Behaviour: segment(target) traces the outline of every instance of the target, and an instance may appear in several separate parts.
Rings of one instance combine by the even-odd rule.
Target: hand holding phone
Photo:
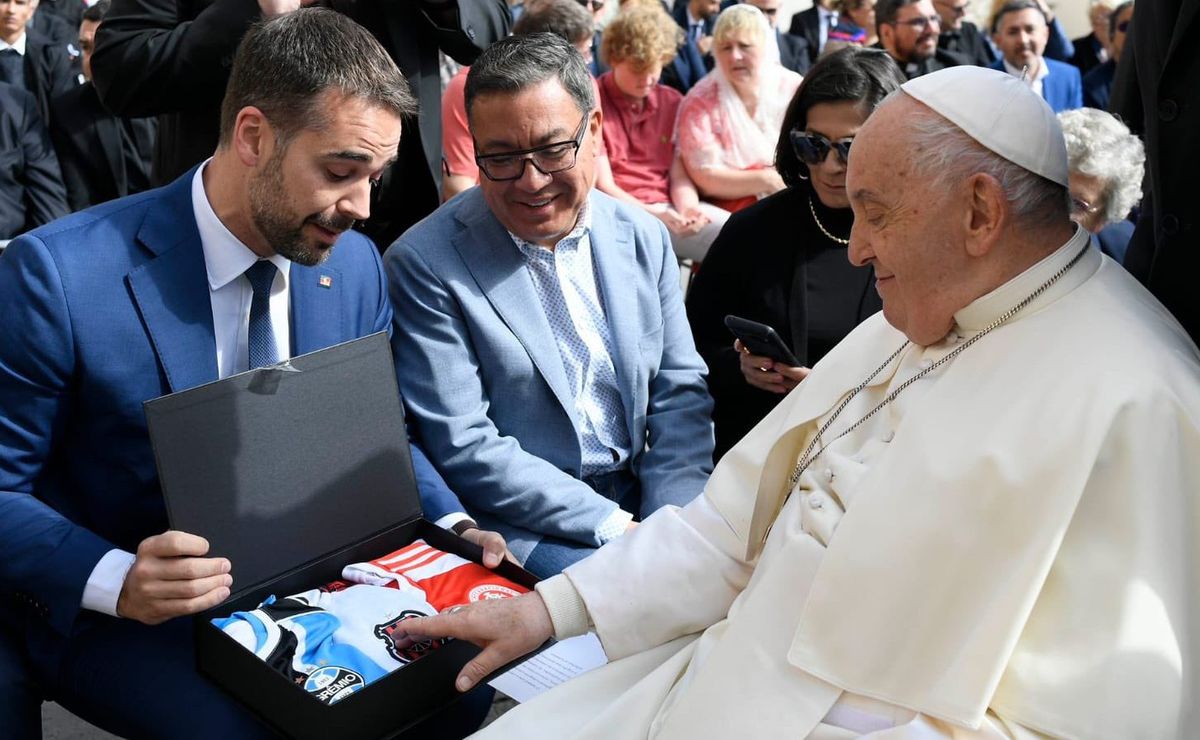
[[[727,314],[724,320],[725,325],[751,354],[767,357],[774,361],[783,363],[790,367],[798,367],[802,364],[774,329],[768,325]]]

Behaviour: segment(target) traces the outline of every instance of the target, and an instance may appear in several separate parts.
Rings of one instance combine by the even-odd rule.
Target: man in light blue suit
[[[690,338],[668,234],[656,218],[594,191],[594,151],[601,124],[585,62],[568,43],[545,34],[532,34],[496,42],[475,62],[465,84],[468,117],[483,178],[479,187],[466,191],[404,234],[384,256],[395,314],[394,349],[402,392],[424,443],[442,473],[480,523],[503,534],[516,557],[539,576],[554,573],[624,532],[634,521],[665,505],[682,505],[700,493],[710,471],[713,440],[704,366]]]
[[[49,697],[93,723],[126,737],[258,737],[269,733],[246,711],[195,672],[190,619],[176,619],[215,606],[229,595],[238,564],[207,556],[208,542],[192,534],[169,531],[141,404],[149,399],[389,328],[391,317],[381,263],[373,243],[348,229],[367,215],[371,184],[396,156],[403,116],[415,111],[415,102],[395,65],[367,32],[333,11],[304,9],[251,31],[239,49],[222,113],[222,139],[215,156],[173,184],[66,217],[15,239],[0,260],[0,727],[5,738],[39,737],[39,702]],[[413,449],[424,506],[431,519],[462,510],[420,451]]]
[[[1050,28],[1043,8],[1033,0],[1011,0],[998,9],[993,22],[993,39],[1001,53],[1001,58],[991,65],[993,69],[1001,70],[1017,76],[1024,74],[1031,85],[1056,113],[1083,107],[1083,90],[1080,72],[1075,66],[1048,58],[1044,55],[1050,35]]]

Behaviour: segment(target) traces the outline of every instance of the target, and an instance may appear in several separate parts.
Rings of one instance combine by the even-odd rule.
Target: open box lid
[[[210,543],[210,555],[227,557],[232,563],[234,597],[278,575],[422,515],[388,338],[381,332],[356,340],[146,402],[145,411],[171,528],[204,536]]]

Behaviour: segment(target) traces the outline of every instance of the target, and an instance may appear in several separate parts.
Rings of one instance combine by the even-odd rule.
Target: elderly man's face
[[[1039,9],[1029,8],[1007,13],[1000,19],[994,39],[1008,63],[1018,69],[1029,66],[1031,75],[1036,71],[1047,42],[1049,33],[1044,16]]]
[[[889,44],[885,42],[893,56],[904,63],[916,63],[932,57],[936,51],[941,21],[930,0],[921,0],[920,2],[902,7],[898,10],[895,22],[885,26]]]
[[[313,103],[329,112],[329,124],[320,129],[304,129],[294,134],[283,148],[277,138],[252,171],[248,188],[250,216],[256,231],[276,253],[302,265],[315,265],[326,259],[339,236],[358,221],[368,219],[371,187],[382,175],[384,169],[396,159],[401,132],[401,119],[392,111],[327,90]]]
[[[919,104],[903,96],[877,110],[858,132],[850,155],[846,186],[854,216],[848,256],[855,265],[872,265],[887,321],[917,344],[928,345],[941,340],[953,325],[953,314],[969,302],[957,289],[961,282],[957,278],[965,272],[965,258],[960,224],[966,217],[953,195],[943,193],[915,176],[909,157],[911,135],[903,122],[917,111]]]
[[[1105,4],[1097,4],[1090,9],[1089,14],[1089,19],[1093,32],[1103,45],[1108,38],[1109,24],[1109,18],[1114,9],[1110,6]]]
[[[575,101],[555,76],[515,94],[491,93],[473,100],[470,115],[470,124],[477,155],[484,160],[480,180],[483,196],[492,212],[508,231],[529,242],[551,247],[572,230],[595,180],[595,144],[601,124],[599,111],[581,113]],[[504,155],[557,144],[548,151],[555,161],[547,164],[543,154],[543,169],[566,168],[546,174],[535,165],[534,154]],[[519,168],[520,175],[512,180],[492,180],[486,171],[503,176],[510,174],[490,165],[488,161]],[[575,152],[574,141],[578,133],[580,144]]]
[[[934,0],[934,5],[942,21],[942,30],[960,30],[966,13],[970,6],[970,0]]]

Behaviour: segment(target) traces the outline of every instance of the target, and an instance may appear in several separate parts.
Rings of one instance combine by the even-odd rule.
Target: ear
[[[239,111],[235,120],[232,147],[239,160],[247,167],[255,167],[268,159],[275,143],[275,135],[265,115],[261,110],[253,106],[246,106]]]
[[[986,257],[999,240],[1009,222],[1009,206],[1002,187],[998,180],[991,176],[983,173],[978,173],[969,177],[963,190],[966,194],[968,208],[965,220],[965,242],[967,253],[972,257]]]
[[[600,155],[601,132],[603,115],[601,107],[598,104],[595,109],[591,112],[588,127],[590,132],[593,155],[597,157]]]
[[[886,48],[894,45],[894,28],[889,24],[877,24],[877,31],[881,45],[882,45]]]

